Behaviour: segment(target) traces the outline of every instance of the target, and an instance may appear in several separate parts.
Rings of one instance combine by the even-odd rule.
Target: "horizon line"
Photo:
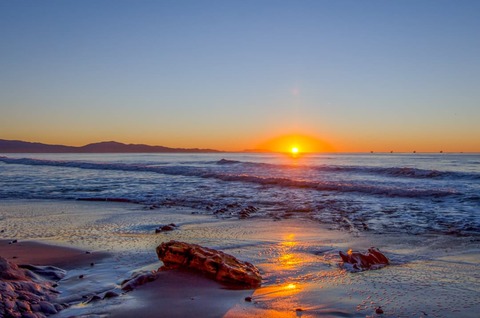
[[[142,143],[126,143],[113,140],[92,142],[80,146],[76,146],[61,144],[56,144],[44,143],[36,141],[28,141],[17,139],[0,139],[0,141],[15,142],[19,142],[23,143],[57,147],[70,147],[76,149],[83,148],[92,145],[114,143],[126,146],[143,146],[155,148],[156,147],[168,149],[168,152],[154,151],[149,152],[135,151],[124,152],[120,151],[96,152],[88,152],[91,153],[116,153],[120,154],[137,153],[185,153],[181,150],[187,151],[192,150],[196,153],[248,153],[266,153],[287,154],[291,155],[291,152],[285,151],[276,151],[265,149],[259,149],[229,150],[222,150],[211,148],[207,148],[191,147],[187,148],[181,147],[173,147],[158,145],[153,145]],[[299,152],[297,156],[316,154],[479,154],[480,151],[445,151],[441,150],[435,151],[419,151],[415,150],[407,151],[396,151],[392,150],[388,151],[377,151],[373,150],[363,151],[333,151],[308,152]],[[4,152],[0,148],[0,153],[69,153],[73,152],[64,151],[37,151],[29,152],[28,151],[12,152],[14,151]]]

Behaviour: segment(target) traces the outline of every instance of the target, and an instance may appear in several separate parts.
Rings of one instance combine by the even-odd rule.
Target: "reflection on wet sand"
[[[186,277],[164,273],[165,277],[125,295],[95,303],[74,305],[56,314],[57,318],[86,315],[100,316],[115,312],[111,317],[131,317],[133,312],[138,316],[140,307],[162,313],[142,317],[161,317],[170,309],[171,316],[194,317],[355,317],[375,316],[376,308],[381,307],[385,317],[405,317],[432,316],[474,318],[478,317],[480,281],[478,242],[475,238],[434,235],[371,235],[367,233],[353,236],[350,232],[329,230],[318,223],[308,220],[294,219],[275,221],[261,218],[212,220],[209,216],[198,215],[189,210],[164,210],[152,212],[131,205],[82,202],[30,202],[3,202],[0,206],[0,223],[4,238],[14,238],[20,241],[35,239],[97,251],[109,251],[112,256],[90,266],[71,269],[58,288],[63,299],[72,295],[89,297],[116,288],[116,284],[137,271],[157,269],[161,264],[155,252],[156,246],[171,239],[189,242],[220,250],[252,263],[260,269],[263,279],[261,288],[254,290],[232,290],[198,276]],[[376,271],[349,273],[339,267],[339,250],[362,250],[371,246],[378,246],[392,260],[392,265]],[[163,233],[154,233],[159,224],[173,223],[181,225],[181,230]],[[137,306],[127,313],[131,305]]]

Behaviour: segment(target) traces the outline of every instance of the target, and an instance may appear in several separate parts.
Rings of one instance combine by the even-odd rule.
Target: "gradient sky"
[[[480,1],[265,1],[258,1],[9,1],[0,1],[0,138],[77,145],[104,140],[181,147],[193,147],[238,150],[256,148],[281,135],[298,134],[308,135],[326,142],[337,151],[480,151]]]

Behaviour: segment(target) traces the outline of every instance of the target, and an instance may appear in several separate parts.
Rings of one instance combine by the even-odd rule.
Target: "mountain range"
[[[84,146],[77,147],[75,146],[55,145],[39,143],[35,143],[15,140],[6,140],[0,139],[0,153],[209,153],[222,152],[217,150],[211,149],[185,148],[172,148],[161,146],[153,146],[142,144],[125,144],[113,141],[108,141],[88,144]]]

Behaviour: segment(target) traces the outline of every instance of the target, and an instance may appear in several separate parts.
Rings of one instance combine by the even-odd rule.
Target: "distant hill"
[[[94,143],[79,147],[60,145],[54,145],[13,140],[4,140],[0,139],[0,153],[213,153],[221,151],[210,149],[186,148],[172,148],[161,146],[153,146],[141,144],[125,144],[113,141]]]

